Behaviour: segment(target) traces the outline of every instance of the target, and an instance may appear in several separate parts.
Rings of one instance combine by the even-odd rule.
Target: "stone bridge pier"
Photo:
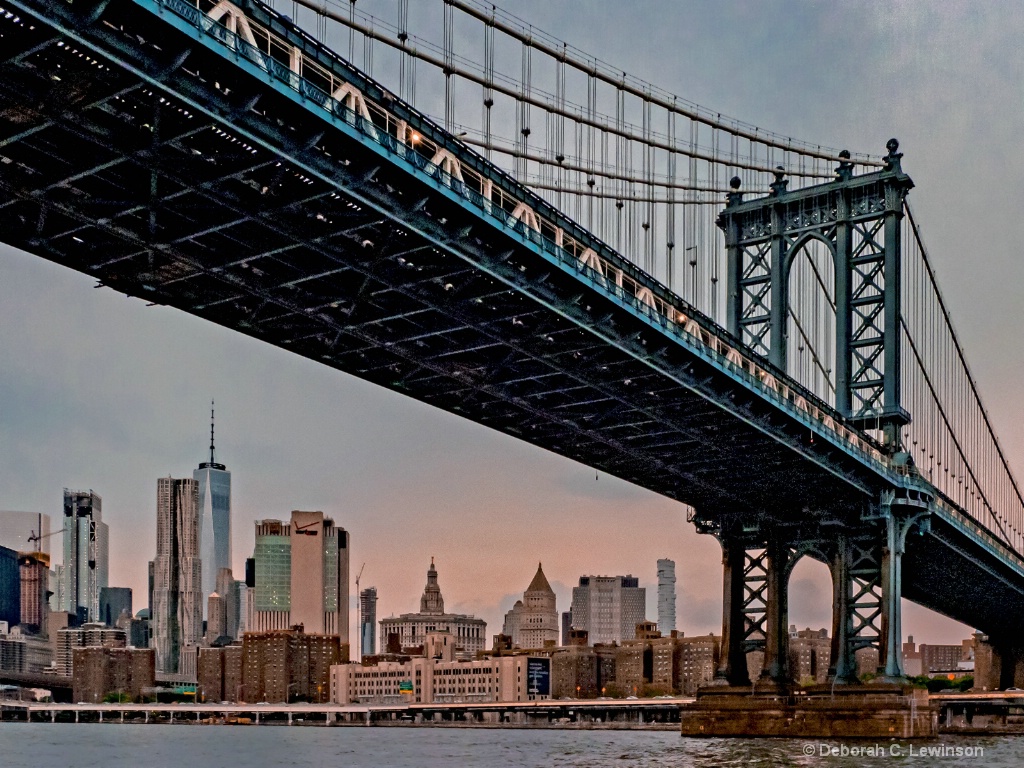
[[[1012,688],[1024,689],[1024,647],[1018,637],[1014,639],[975,633],[975,654],[974,691],[994,691]]]

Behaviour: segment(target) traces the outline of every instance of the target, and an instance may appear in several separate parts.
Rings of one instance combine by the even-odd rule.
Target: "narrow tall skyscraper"
[[[376,615],[377,591],[375,587],[369,587],[360,591],[360,653],[362,657],[376,655]]]
[[[676,630],[676,619],[675,562],[670,559],[658,559],[657,564],[658,588],[658,626],[663,636],[667,636],[672,631]]]
[[[216,462],[215,457],[213,402],[211,400],[211,417],[210,454],[209,461],[201,463],[192,475],[198,486],[199,508],[199,555],[203,565],[202,578],[202,603],[205,612],[208,596],[217,589],[217,577],[221,569],[232,567],[231,556],[231,475],[224,464]]]
[[[102,520],[102,501],[100,496],[92,491],[72,491],[65,489],[63,499],[63,567],[61,571],[60,600],[59,609],[77,616],[80,623],[93,622],[100,620],[99,594],[102,588],[108,586],[108,527]]]
[[[199,644],[202,635],[203,607],[204,598],[201,588],[201,561],[199,556],[198,483],[193,479],[176,479],[168,477],[158,479],[157,498],[157,549],[154,564],[154,579],[152,613],[153,639],[157,670],[168,673],[178,673],[183,648]]]

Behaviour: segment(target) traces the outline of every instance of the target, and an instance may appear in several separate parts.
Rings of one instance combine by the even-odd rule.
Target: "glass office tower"
[[[377,591],[374,586],[361,590],[359,597],[360,601],[360,651],[361,657],[376,655],[376,615]]]
[[[200,464],[193,474],[193,479],[198,483],[199,499],[199,552],[202,565],[202,587],[204,616],[207,608],[207,597],[216,590],[217,573],[223,568],[231,569],[231,474],[224,465],[215,461],[213,412],[211,408],[211,429],[210,460]]]

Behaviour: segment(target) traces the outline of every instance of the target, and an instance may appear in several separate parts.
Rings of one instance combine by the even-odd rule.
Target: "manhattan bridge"
[[[374,17],[355,1],[161,0],[0,0],[0,241],[95,277],[117,291],[194,314],[586,464],[686,504],[696,528],[719,539],[723,553],[723,650],[717,678],[733,685],[749,684],[746,652],[763,650],[762,684],[789,684],[787,582],[796,561],[808,556],[828,565],[834,585],[831,670],[833,682],[854,681],[856,651],[875,647],[884,679],[900,680],[901,597],[981,629],[1002,661],[1002,686],[1012,685],[1024,617],[1024,505],[955,334],[908,199],[913,186],[895,139],[872,155],[805,143],[719,115],[615,69],[481,0],[395,0]]]

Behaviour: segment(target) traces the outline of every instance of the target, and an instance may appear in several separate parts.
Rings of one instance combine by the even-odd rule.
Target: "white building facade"
[[[432,558],[419,613],[412,613],[389,617],[380,621],[380,652],[389,652],[389,636],[395,636],[401,649],[420,647],[426,644],[428,634],[435,632],[448,632],[453,636],[459,658],[472,658],[477,652],[486,650],[486,621],[471,615],[445,613],[443,599],[438,583],[437,572]]]
[[[637,624],[645,621],[646,601],[646,589],[638,586],[638,579],[630,575],[622,576],[584,576],[579,578],[579,586],[573,588],[572,617],[572,629],[588,631],[590,645],[617,643],[635,638]]]
[[[658,619],[658,627],[663,636],[667,636],[676,629],[676,589],[675,562],[670,559],[658,559],[657,565],[658,591],[657,595]]]

